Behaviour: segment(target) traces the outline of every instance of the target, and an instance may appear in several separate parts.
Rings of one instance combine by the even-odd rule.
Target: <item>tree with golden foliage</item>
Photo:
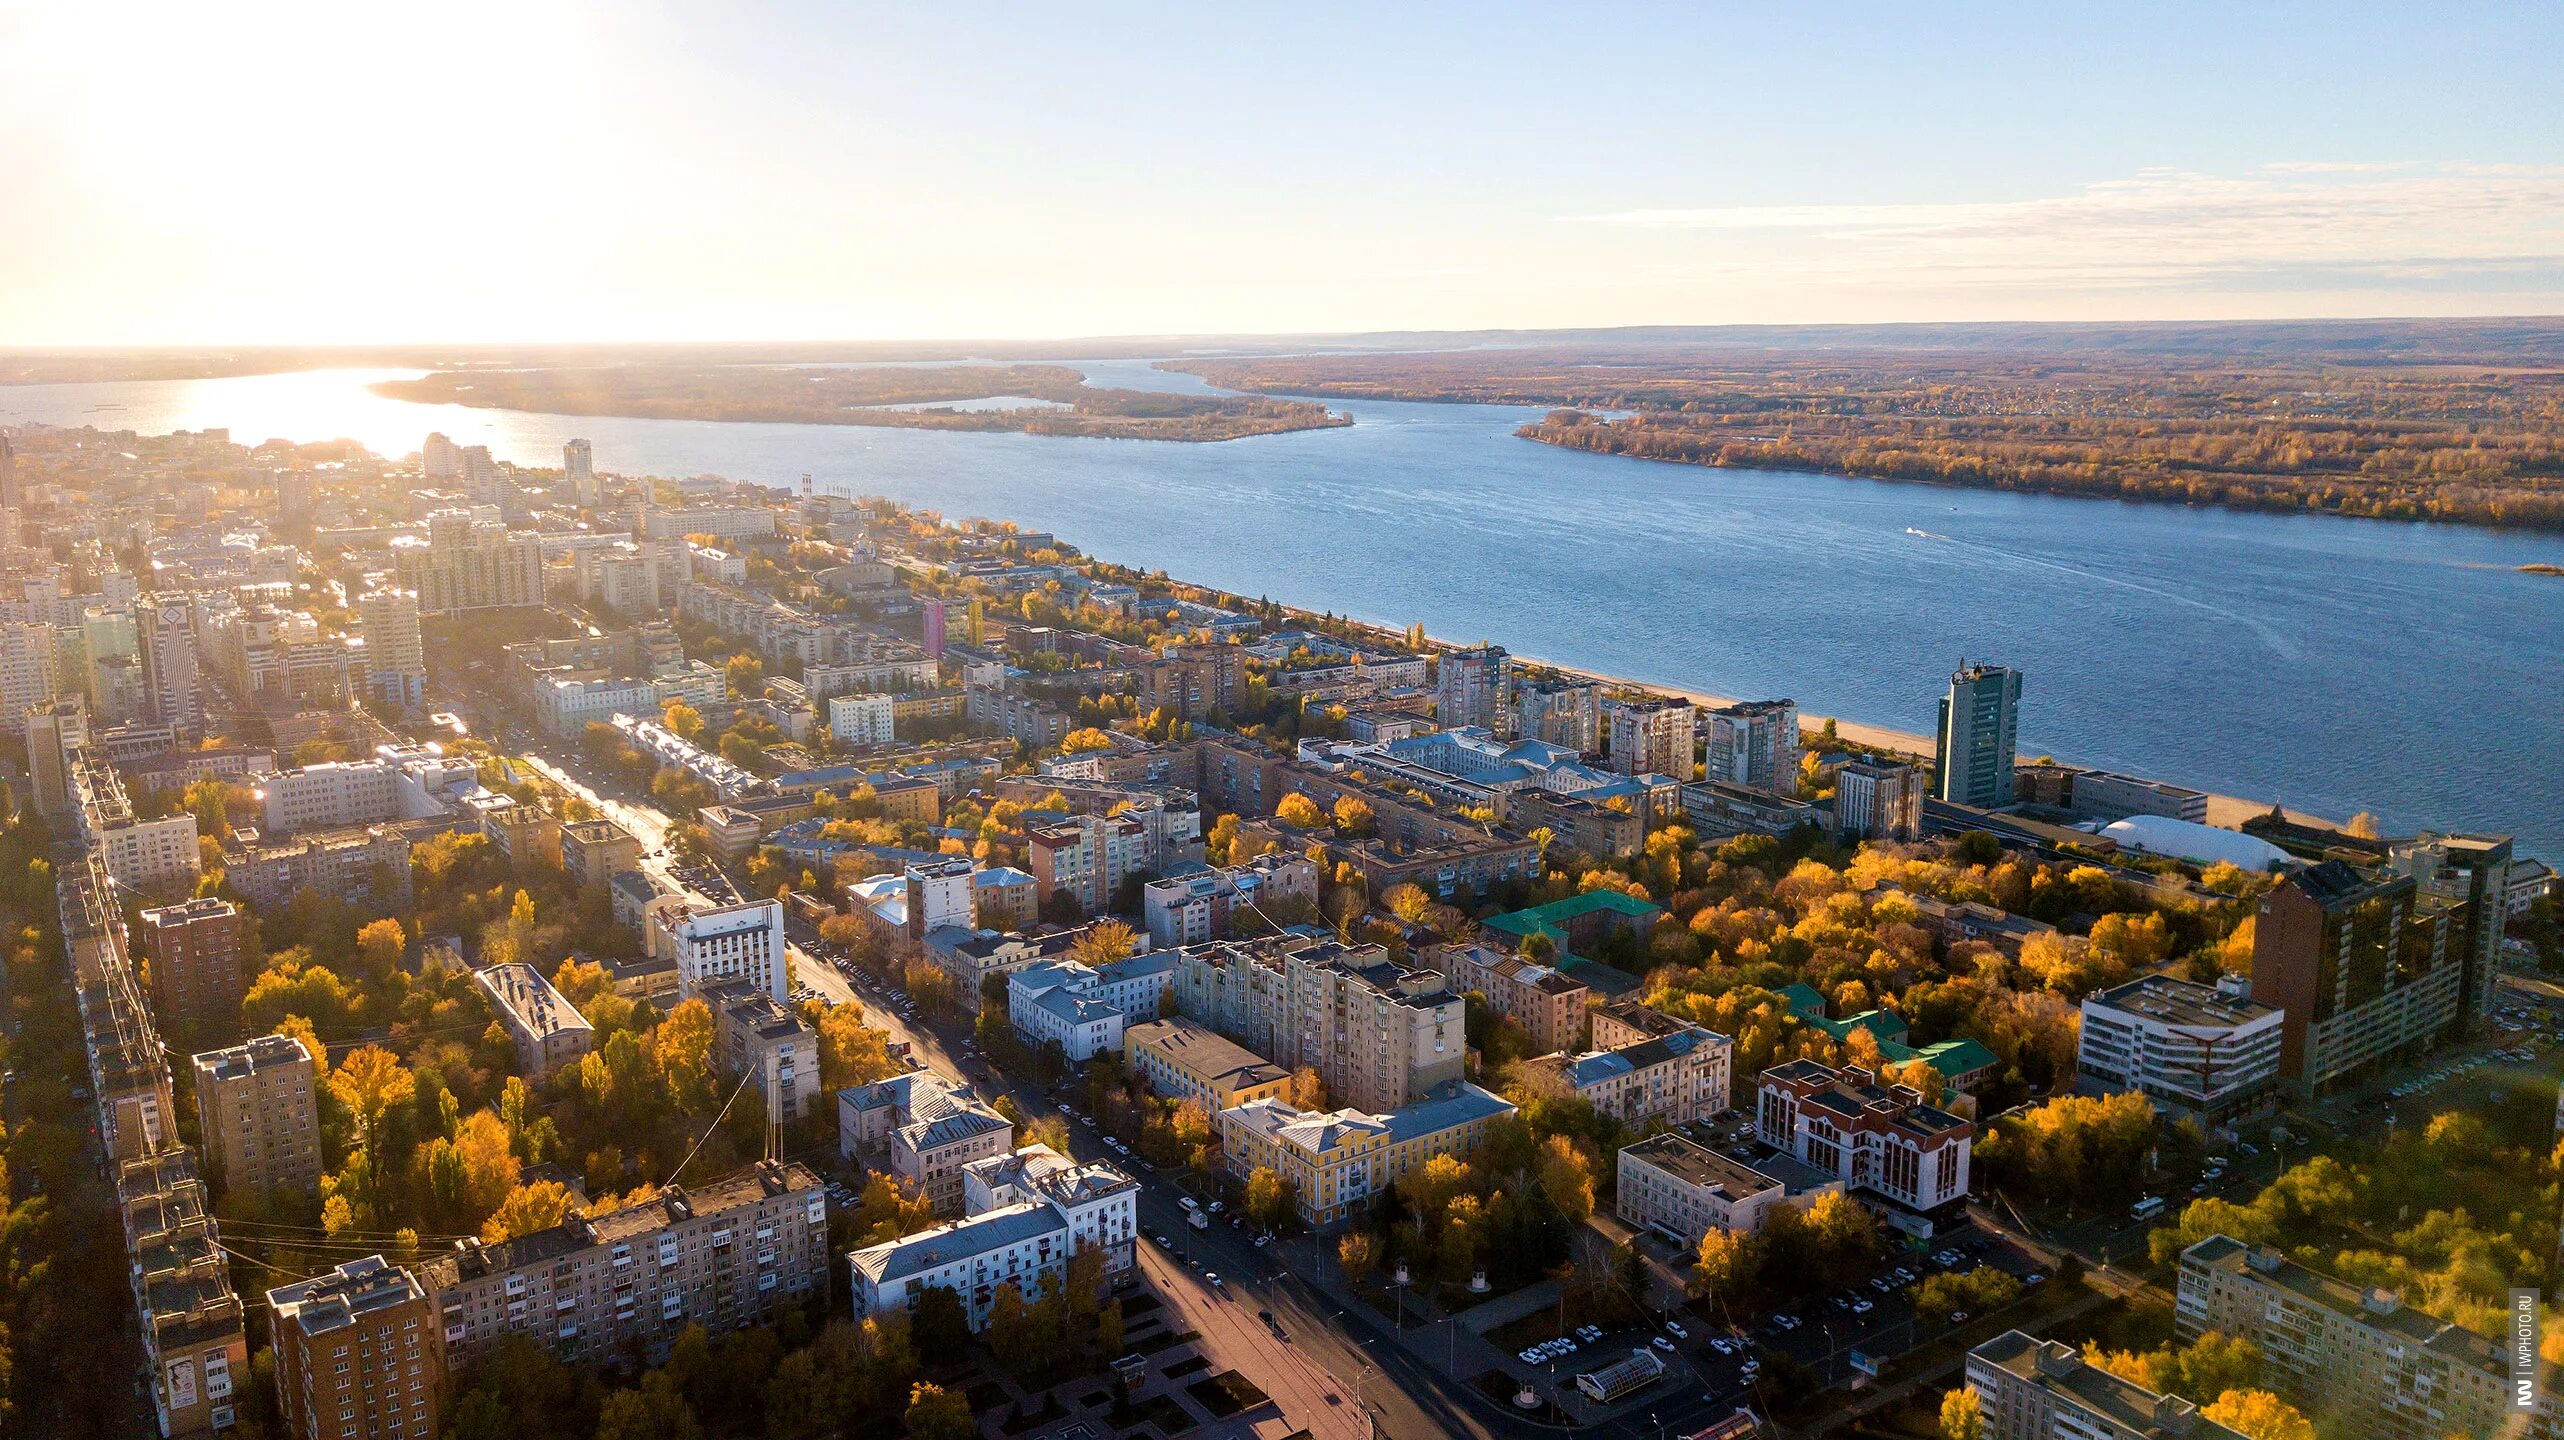
[[[2315,1440],[2316,1431],[2308,1417],[2270,1391],[2257,1389],[2230,1389],[2200,1411],[2201,1417],[2235,1430],[2252,1440]]]
[[[1337,1246],[1337,1259],[1347,1279],[1356,1283],[1368,1276],[1376,1266],[1378,1258],[1376,1244],[1372,1236],[1366,1231],[1354,1231],[1341,1236]]]
[[[577,1210],[572,1197],[561,1181],[543,1180],[530,1185],[520,1184],[510,1191],[482,1227],[481,1238],[492,1243],[540,1232],[560,1224]]]
[[[1304,1066],[1294,1072],[1289,1083],[1287,1103],[1297,1109],[1308,1111],[1321,1111],[1329,1108],[1329,1092],[1322,1078],[1314,1067]]]
[[[1371,834],[1376,825],[1375,813],[1369,803],[1357,795],[1346,794],[1337,798],[1332,808],[1332,821],[1339,836],[1348,839],[1358,839]]]
[[[886,1033],[864,1026],[859,1006],[843,1005],[825,1008],[820,1014],[817,1022],[823,1085],[832,1091],[888,1079],[901,1072],[888,1055]]]
[[[1295,791],[1283,798],[1276,808],[1275,817],[1284,823],[1298,829],[1314,829],[1326,824],[1326,817],[1313,800],[1304,794]]]
[[[1535,1171],[1540,1188],[1568,1221],[1581,1225],[1592,1213],[1595,1201],[1595,1182],[1593,1168],[1572,1138],[1563,1134],[1552,1134],[1545,1139],[1535,1161]]]
[[[1759,1277],[1760,1249],[1752,1236],[1713,1226],[1704,1233],[1694,1256],[1693,1276],[1698,1292],[1718,1300],[1731,1300],[1750,1291]]]
[[[1119,920],[1106,919],[1087,927],[1071,946],[1070,957],[1078,962],[1099,968],[1127,958],[1133,953],[1138,938],[1131,926]]]
[[[1942,1440],[1984,1440],[1986,1431],[1981,1394],[1972,1386],[1961,1386],[1945,1393],[1939,1412],[1939,1429]]]

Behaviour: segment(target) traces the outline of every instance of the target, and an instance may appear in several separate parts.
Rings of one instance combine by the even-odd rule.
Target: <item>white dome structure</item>
[[[2261,839],[2235,831],[2158,815],[2137,815],[2109,823],[2098,833],[2126,850],[2180,859],[2203,865],[2225,862],[2254,873],[2265,872],[2292,859],[2285,851]]]

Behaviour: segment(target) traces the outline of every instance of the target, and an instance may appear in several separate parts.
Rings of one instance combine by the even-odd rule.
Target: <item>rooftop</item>
[[[2362,1288],[2297,1263],[2274,1251],[2258,1248],[2223,1234],[2204,1238],[2182,1253],[2183,1267],[2195,1265],[2247,1275],[2317,1307],[2420,1346],[2454,1362],[2509,1381],[2510,1357],[2493,1339],[2403,1304],[2392,1290]],[[2551,1389],[2564,1375],[2564,1367],[2541,1363],[2542,1384]]]
[[[850,1267],[877,1285],[885,1285],[1047,1235],[1067,1236],[1068,1222],[1060,1211],[1050,1203],[1028,1201],[999,1208],[849,1254]]]
[[[2200,1415],[2192,1402],[2150,1390],[2084,1361],[2073,1346],[2013,1330],[1981,1344],[1969,1353],[1969,1360],[2000,1369],[2066,1399],[2077,1408],[2106,1419],[2118,1433],[2188,1437],[2192,1440],[2242,1440],[2240,1433]]]
[[[1621,1156],[1647,1164],[1693,1186],[1710,1189],[1728,1200],[1740,1199],[1784,1186],[1782,1179],[1674,1133],[1663,1133],[1622,1149]]]
[[[2164,974],[2150,974],[2108,990],[2087,996],[2083,1003],[2141,1015],[2174,1026],[2209,1028],[2236,1027],[2278,1013],[2277,1008],[2253,1002],[2248,996],[2223,994],[2214,987]]]
[[[1190,1072],[1232,1090],[1288,1079],[1288,1071],[1210,1029],[1180,1017],[1146,1022],[1125,1029],[1125,1049],[1135,1057],[1142,1050],[1157,1051]]]

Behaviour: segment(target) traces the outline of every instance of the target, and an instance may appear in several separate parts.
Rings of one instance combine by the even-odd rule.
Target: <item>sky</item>
[[[423,5],[0,2],[0,346],[777,339],[944,339],[1968,319],[2109,319],[2564,313],[2564,6],[2194,5],[915,5],[449,0]]]

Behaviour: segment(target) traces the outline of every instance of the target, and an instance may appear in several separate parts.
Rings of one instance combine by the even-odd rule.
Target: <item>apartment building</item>
[[[904,1120],[889,1132],[887,1154],[889,1173],[924,1196],[939,1215],[963,1212],[965,1173],[970,1166],[1010,1151],[1014,1141],[1014,1124],[963,1090],[912,1089]]]
[[[1281,1015],[1273,1028],[1278,1045],[1270,1058],[1286,1068],[1315,1067],[1337,1105],[1372,1112],[1392,1112],[1463,1076],[1466,1050],[1465,1004],[1438,972],[1397,967],[1375,946],[1350,951],[1330,944],[1284,951]]]
[[[1131,1270],[1136,1260],[1138,1182],[1108,1161],[1081,1163],[1038,1143],[976,1161],[965,1168],[964,1207],[969,1214],[980,1214],[1012,1204],[1046,1202],[1056,1205],[1068,1223],[1071,1253],[1090,1248],[1101,1250],[1107,1277]]]
[[[1028,819],[1026,825],[1027,867],[1034,876],[1044,905],[1064,891],[1076,900],[1083,915],[1106,913],[1121,882],[1148,869],[1152,855],[1147,827],[1138,816],[1122,815],[1072,815],[1049,819]]]
[[[2262,1352],[2262,1383],[2330,1430],[2357,1440],[2407,1440],[2414,1436],[2503,1436],[2521,1440],[2553,1440],[2564,1435],[2564,1370],[2539,1360],[2530,1373],[2534,1401],[2528,1409],[2514,1408],[2514,1364],[2506,1345],[2406,1305],[2390,1290],[2360,1287],[2233,1238],[2217,1234],[2183,1251],[2177,1282],[2175,1318],[2179,1338],[2187,1343],[2212,1330],[2253,1343]]]
[[[1854,760],[1842,764],[1836,771],[1832,832],[1837,843],[1865,840],[1914,841],[1921,833],[1923,803],[1928,789],[1923,771],[1915,766],[1882,761]]]
[[[494,1244],[470,1240],[418,1267],[418,1278],[453,1365],[467,1366],[503,1335],[524,1334],[573,1362],[610,1360],[634,1352],[657,1364],[689,1323],[719,1334],[763,1322],[828,1290],[827,1204],[821,1178],[799,1163],[767,1161],[695,1188],[665,1185],[655,1197],[590,1216],[575,1216],[550,1229]]]
[[[1493,645],[1443,653],[1436,663],[1435,719],[1445,729],[1464,726],[1509,727],[1513,716],[1511,697],[1511,662],[1505,648]]]
[[[151,895],[192,892],[202,871],[195,816],[183,810],[159,819],[139,820],[113,764],[95,749],[83,747],[67,758],[79,838],[84,848],[98,855],[119,884]]]
[[[642,532],[649,540],[680,540],[699,534],[726,541],[750,541],[772,538],[777,532],[777,511],[769,507],[704,505],[673,508],[650,505],[642,511]]]
[[[1581,755],[1597,754],[1601,748],[1601,704],[1599,687],[1588,681],[1562,680],[1518,681],[1513,688],[1513,736],[1552,744]]]
[[[444,510],[427,516],[425,544],[404,538],[393,546],[398,587],[416,594],[421,615],[446,615],[486,609],[540,606],[544,600],[541,538],[531,531],[511,531],[502,523],[477,518],[465,510]]]
[[[316,1194],[323,1174],[314,1059],[299,1038],[273,1033],[233,1047],[196,1054],[190,1062],[206,1169],[223,1190],[262,1194]]]
[[[1216,711],[1229,714],[1239,708],[1245,682],[1245,653],[1237,645],[1214,643],[1176,645],[1137,667],[1137,680],[1154,708],[1162,708],[1187,719],[1200,719]]]
[[[539,1078],[576,1061],[593,1047],[594,1031],[588,1020],[533,965],[513,961],[474,972],[473,982],[512,1041],[522,1073]]]
[[[1120,1052],[1127,1023],[1157,1018],[1176,966],[1175,956],[1164,952],[1144,952],[1104,966],[1090,967],[1074,960],[1040,960],[1011,972],[1008,983],[1009,1018],[1018,1036],[1033,1047],[1057,1044],[1071,1063],[1082,1064],[1099,1052]]]
[[[438,745],[383,747],[373,759],[315,764],[257,776],[251,781],[262,804],[263,832],[270,836],[375,823],[436,818],[451,814],[461,800],[479,790],[476,761],[466,755],[447,756]]]
[[[1530,1037],[1535,1054],[1582,1050],[1591,988],[1554,967],[1530,961],[1506,951],[1479,945],[1444,945],[1426,949],[1420,958],[1448,978],[1453,991],[1482,993],[1492,1011],[1520,1025]]]
[[[1273,907],[1301,901],[1314,906],[1320,893],[1318,867],[1304,855],[1267,852],[1239,865],[1199,869],[1151,882],[1142,889],[1143,918],[1153,945],[1162,948],[1196,944],[1229,937],[1233,915],[1259,907]]]
[[[1221,1111],[1218,1120],[1223,1162],[1230,1176],[1242,1181],[1259,1168],[1271,1168],[1291,1187],[1301,1219],[1312,1228],[1325,1229],[1365,1210],[1373,1197],[1437,1154],[1468,1155],[1496,1118],[1514,1113],[1513,1105],[1476,1086],[1453,1080],[1413,1103],[1379,1114],[1348,1106],[1325,1112],[1303,1111],[1268,1096]]]
[[[968,1085],[942,1078],[930,1070],[914,1070],[880,1081],[836,1091],[840,1158],[876,1165],[886,1162],[896,1132],[902,1128],[937,1120],[959,1109],[980,1105]]]
[[[560,835],[560,851],[563,868],[582,885],[608,885],[617,874],[639,870],[641,851],[639,841],[612,820],[594,819],[563,824]]]
[[[389,905],[406,904],[410,894],[410,840],[397,826],[375,825],[303,834],[278,841],[226,847],[224,869],[226,880],[256,907],[281,907],[306,888]]]
[[[1278,1053],[1287,1005],[1283,957],[1289,950],[1318,946],[1321,942],[1299,936],[1276,936],[1259,939],[1190,945],[1175,952],[1176,967],[1171,985],[1179,1014],[1267,1057]],[[1385,956],[1386,951],[1364,946],[1361,953]]]
[[[1793,699],[1739,702],[1705,711],[1705,778],[1772,794],[1793,795],[1796,789],[1802,753],[1798,713]]]
[[[1985,1440],[2243,1440],[2241,1433],[2202,1416],[2192,1401],[2153,1391],[2085,1361],[2077,1347],[2012,1330],[1972,1348],[1965,1361],[1965,1384],[1980,1396]]]
[[[1591,1049],[1616,1050],[1648,1039],[1669,1036],[1691,1028],[1690,1023],[1646,1006],[1638,1000],[1623,1000],[1599,1006],[1590,1011]]]
[[[633,676],[576,678],[567,676],[549,676],[536,683],[533,699],[538,724],[547,735],[576,738],[592,723],[610,723],[617,715],[655,715],[661,712],[656,689],[648,679]]]
[[[1923,1103],[1919,1092],[1905,1086],[1879,1085],[1871,1073],[1853,1066],[1837,1071],[1808,1060],[1795,1060],[1764,1071],[1756,1117],[1759,1139],[1795,1159],[1839,1178],[1848,1189],[1927,1217],[1952,1213],[1962,1207],[1968,1193],[1973,1127],[1968,1121]]]
[[[1615,1212],[1632,1225],[1667,1237],[1691,1252],[1711,1229],[1746,1234],[1758,1231],[1771,1208],[1789,1202],[1787,1187],[1781,1178],[1673,1133],[1663,1133],[1623,1148],[1618,1154]]]
[[[677,963],[681,993],[691,998],[718,981],[744,978],[779,1002],[788,998],[787,951],[782,902],[770,899],[725,904],[698,897],[689,897],[674,905],[662,904],[652,910],[652,925],[664,938],[653,952],[670,954]]]
[[[814,1112],[819,1102],[821,1073],[818,1035],[806,1020],[747,977],[710,982],[699,990],[715,1021],[714,1060],[725,1079],[755,1075],[771,1119],[788,1124]]]
[[[1608,739],[1608,766],[1615,772],[1626,775],[1659,774],[1683,781],[1693,778],[1699,745],[1698,710],[1689,702],[1676,700],[1615,700],[1604,704]]]
[[[830,697],[826,702],[829,734],[842,744],[859,746],[889,745],[895,741],[897,700],[892,695],[876,693],[852,693]]]
[[[2165,1109],[2217,1123],[2268,1098],[2279,1083],[2284,1015],[2249,998],[2249,980],[2227,976],[2212,987],[2158,973],[2084,997],[2076,1068],[2081,1079],[2106,1092],[2140,1091]]]
[[[237,1418],[236,1388],[249,1374],[243,1305],[228,1280],[230,1258],[222,1246],[209,1196],[184,1148],[173,1147],[117,1165],[114,1180],[139,1335],[158,1434],[165,1439],[230,1431]]]
[[[1291,1073],[1206,1027],[1180,1017],[1129,1025],[1124,1031],[1125,1066],[1144,1078],[1155,1093],[1169,1098],[1197,1100],[1214,1113],[1252,1099],[1285,1094]]]
[[[2252,970],[2252,1000],[2283,1012],[2280,1064],[2283,1082],[2300,1095],[2318,1094],[2397,1055],[2418,1054],[2453,1034],[2469,1013],[2466,965],[2451,947],[2459,929],[2457,907],[2421,894],[2415,877],[2386,870],[2364,872],[2335,859],[2292,872],[2264,895],[2259,909]]]
[[[880,1315],[912,1313],[924,1291],[940,1287],[956,1293],[972,1331],[986,1330],[998,1291],[1009,1284],[1030,1299],[1065,1281],[1067,1262],[1078,1246],[1069,1214],[1058,1203],[1045,1199],[1018,1201],[849,1255],[853,1316],[859,1320]]]
[[[376,1255],[340,1264],[325,1275],[268,1291],[280,1423],[295,1440],[428,1440],[438,1432],[448,1363],[432,1299],[410,1272]]]
[[[145,909],[139,912],[137,933],[149,962],[156,1013],[166,1027],[188,1037],[227,1038],[240,1032],[240,1008],[250,977],[247,916],[232,902],[212,897],[201,897],[178,904]]]
[[[1689,1028],[1614,1050],[1596,1050],[1574,1055],[1558,1052],[1525,1060],[1517,1068],[1517,1080],[1531,1093],[1563,1099],[1581,1099],[1636,1130],[1654,1119],[1681,1126],[1728,1111],[1733,1046],[1728,1037],[1697,1027]]]

